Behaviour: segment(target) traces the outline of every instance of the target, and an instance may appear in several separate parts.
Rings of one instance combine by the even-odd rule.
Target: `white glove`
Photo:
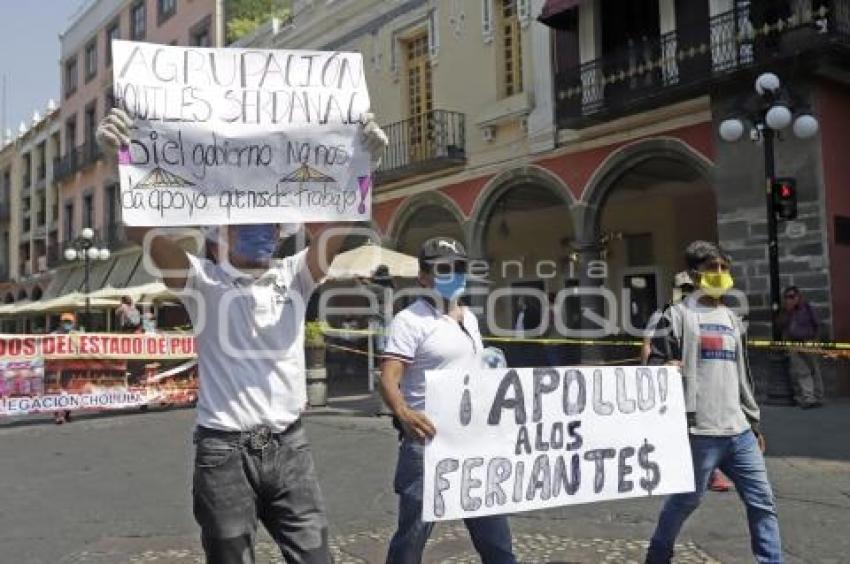
[[[388,138],[386,134],[374,120],[374,114],[367,113],[363,115],[364,123],[362,130],[362,138],[370,153],[372,164],[376,167],[378,166],[384,151],[388,144]]]
[[[129,145],[130,141],[129,130],[134,121],[122,110],[117,108],[112,108],[106,116],[101,120],[95,134],[96,140],[108,157],[115,158],[121,146]]]

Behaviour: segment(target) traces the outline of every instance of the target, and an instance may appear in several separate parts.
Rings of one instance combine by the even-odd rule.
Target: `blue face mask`
[[[270,261],[277,247],[278,241],[278,233],[277,226],[273,224],[257,224],[253,225],[240,225],[231,227],[235,232],[234,252],[244,259],[252,263],[266,263]]]
[[[69,322],[63,322],[62,326],[64,331],[68,332],[72,331],[74,326],[73,323]]]
[[[449,300],[457,299],[466,290],[467,277],[466,273],[455,272],[455,273],[435,277],[434,288],[444,299]]]

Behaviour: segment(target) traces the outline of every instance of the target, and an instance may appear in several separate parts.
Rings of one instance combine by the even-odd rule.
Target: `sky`
[[[34,1],[0,0],[0,72],[0,77],[6,75],[6,125],[15,135],[22,120],[29,126],[34,109],[44,116],[48,100],[52,98],[59,104],[59,35],[67,26],[70,17],[83,4],[85,0],[40,0]],[[0,102],[0,119],[2,119],[2,106]]]

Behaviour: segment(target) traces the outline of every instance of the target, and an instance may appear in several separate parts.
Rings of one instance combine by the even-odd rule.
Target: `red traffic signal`
[[[787,220],[794,220],[797,216],[797,202],[796,179],[792,178],[776,178],[773,183],[772,190],[774,201],[774,209],[778,219]]]

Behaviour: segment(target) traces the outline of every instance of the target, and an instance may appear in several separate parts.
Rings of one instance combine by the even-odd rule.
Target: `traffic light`
[[[797,202],[796,179],[792,178],[776,178],[773,183],[772,192],[774,200],[774,208],[777,218],[783,220],[794,220],[797,216]]]

